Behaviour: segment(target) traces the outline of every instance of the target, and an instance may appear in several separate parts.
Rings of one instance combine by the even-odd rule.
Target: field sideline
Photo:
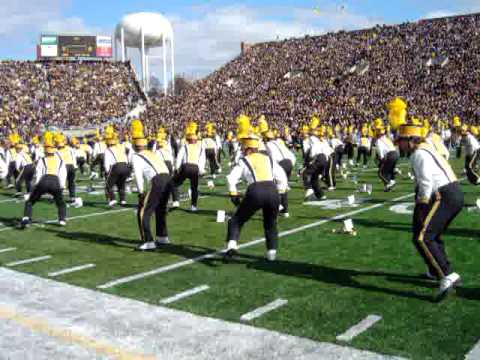
[[[324,342],[335,343],[373,352],[416,359],[463,359],[474,347],[480,337],[480,279],[477,262],[479,251],[478,226],[480,211],[473,209],[479,189],[462,181],[467,207],[456,220],[445,238],[446,246],[455,270],[462,275],[464,285],[457,290],[457,294],[438,304],[431,302],[436,285],[419,277],[426,270],[410,241],[411,215],[394,213],[390,208],[394,205],[411,210],[413,184],[406,176],[408,165],[403,160],[397,188],[392,193],[384,193],[373,167],[366,170],[352,168],[346,181],[339,176],[336,192],[327,192],[328,200],[315,206],[302,204],[303,191],[297,177],[292,178],[290,198],[290,219],[279,218],[281,235],[278,261],[270,263],[263,260],[264,246],[260,215],[256,217],[243,228],[241,255],[231,263],[225,264],[219,251],[224,247],[226,225],[215,221],[217,210],[234,211],[227,196],[224,177],[217,177],[215,189],[209,190],[204,179],[198,214],[188,213],[189,202],[182,202],[183,209],[172,211],[168,218],[169,233],[172,244],[150,254],[132,251],[139,244],[135,213],[136,195],[129,195],[130,207],[111,210],[106,206],[100,183],[96,183],[97,194],[78,193],[84,199],[84,208],[68,210],[69,221],[65,229],[48,222],[56,218],[55,207],[46,201],[35,205],[34,212],[35,225],[23,232],[14,228],[22,213],[23,203],[11,199],[9,191],[0,189],[0,265],[19,271],[156,305],[162,302],[171,308],[234,322],[245,322],[258,327]],[[345,217],[352,217],[358,236],[334,233]],[[361,183],[373,184],[373,194],[354,192]],[[272,307],[258,316],[244,316],[273,303]],[[357,201],[353,206],[348,205],[346,197],[354,193]],[[454,165],[459,175],[463,160],[455,160]],[[81,178],[80,187],[85,187],[89,181]],[[163,302],[175,295],[174,302]]]

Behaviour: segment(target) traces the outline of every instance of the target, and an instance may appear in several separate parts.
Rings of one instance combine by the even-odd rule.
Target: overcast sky
[[[176,72],[196,77],[204,76],[239,54],[241,41],[255,42],[322,33],[330,31],[364,28],[383,23],[389,24],[426,18],[480,11],[480,0],[350,0],[340,1],[274,0],[230,1],[226,0],[210,1],[108,0],[0,0],[2,19],[0,23],[0,59],[35,59],[35,47],[41,32],[68,32],[109,35],[123,15],[133,12],[146,11],[160,12],[172,22],[176,39]],[[161,74],[159,64],[152,64],[152,71],[157,75]]]

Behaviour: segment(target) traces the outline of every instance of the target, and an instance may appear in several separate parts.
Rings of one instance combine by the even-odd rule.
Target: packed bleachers
[[[142,96],[132,69],[130,63],[106,62],[39,62],[17,61],[1,61],[0,66],[0,133],[7,133],[13,124],[20,133],[36,133],[43,126],[56,126],[62,128],[72,126],[88,127],[103,123],[111,118],[122,117],[131,110]]]
[[[360,31],[331,33],[321,36],[258,44],[204,79],[198,81],[182,96],[161,98],[150,106],[144,118],[153,125],[163,123],[174,130],[173,125],[193,119],[203,122],[215,121],[220,129],[231,126],[237,113],[245,112],[255,116],[264,114],[275,123],[296,126],[306,120],[316,111],[325,122],[345,124],[362,122],[386,115],[385,103],[394,96],[402,96],[408,101],[410,114],[430,118],[451,119],[456,113],[466,122],[479,121],[479,79],[480,14],[429,20],[390,26],[382,26]]]

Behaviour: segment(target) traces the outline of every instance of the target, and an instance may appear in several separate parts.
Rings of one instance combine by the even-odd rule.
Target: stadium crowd
[[[7,134],[13,127],[21,134],[31,134],[40,133],[42,127],[53,126],[63,128],[72,126],[87,127],[99,125],[112,118],[122,117],[135,106],[141,95],[134,75],[129,63],[95,62],[45,62],[1,61],[0,66],[0,134]]]
[[[391,26],[380,26],[362,31],[330,33],[322,36],[263,43],[256,45],[206,78],[198,81],[181,96],[160,98],[150,106],[144,118],[152,127],[161,122],[173,131],[179,122],[183,123],[193,118],[202,124],[213,120],[221,132],[232,126],[236,116],[242,112],[254,115],[263,114],[280,128],[284,125],[295,127],[307,122],[312,113],[318,113],[324,123],[355,124],[386,116],[384,103],[396,95],[408,100],[411,115],[451,120],[457,114],[466,122],[476,121],[478,117],[478,80],[476,76],[480,63],[478,56],[480,15],[468,15],[457,17],[422,21]]]

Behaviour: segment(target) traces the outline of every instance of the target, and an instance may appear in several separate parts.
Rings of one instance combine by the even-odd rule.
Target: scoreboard
[[[58,56],[67,58],[74,57],[96,57],[96,36],[64,36],[60,35],[58,38]]]
[[[40,39],[40,43],[37,47],[37,59],[84,59],[107,58],[112,57],[112,38],[108,36],[74,35],[41,35]]]

